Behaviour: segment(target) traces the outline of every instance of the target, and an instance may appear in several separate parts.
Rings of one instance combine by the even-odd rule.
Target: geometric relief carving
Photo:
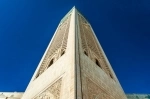
[[[60,58],[63,52],[64,54],[67,46],[67,43],[68,37],[70,22],[70,18],[71,14],[67,16],[66,16],[65,20],[60,24],[62,25],[59,25],[59,26],[52,41],[50,46],[42,62],[38,72],[36,76],[36,78],[39,76],[47,69],[48,65],[52,58],[54,61],[54,62]]]
[[[35,99],[60,99],[60,97],[61,85],[62,79],[60,79],[58,80],[44,91],[34,98]]]
[[[86,20],[82,15],[78,14],[79,19],[79,23],[81,38],[81,42],[83,50],[85,55],[89,57],[91,60],[95,62],[95,58],[100,64],[98,65],[102,65],[98,67],[104,68],[103,69],[107,75],[108,74],[111,78],[113,78],[113,74],[111,72],[105,59],[104,60],[104,55],[103,55],[98,43],[99,42],[97,42],[91,27],[90,26]]]
[[[92,82],[91,80],[87,78],[86,82],[87,81],[88,96],[88,99],[114,99],[112,97],[102,90],[99,86],[94,83],[93,84],[93,80]]]

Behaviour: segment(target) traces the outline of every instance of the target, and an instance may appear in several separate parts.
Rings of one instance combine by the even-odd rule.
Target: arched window
[[[61,54],[61,56],[65,54],[65,51],[62,51]]]
[[[48,68],[54,63],[54,59],[52,59],[49,63]]]
[[[113,79],[113,77],[109,72],[110,77]]]
[[[88,55],[88,54],[85,50],[84,53],[87,57]]]
[[[36,76],[37,79],[39,76],[39,72]]]
[[[96,58],[95,61],[96,65],[97,65],[101,68],[102,68],[98,60]]]

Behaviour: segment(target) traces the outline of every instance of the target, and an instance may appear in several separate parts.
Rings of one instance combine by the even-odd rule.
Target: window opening
[[[112,79],[113,79],[113,76],[110,74],[109,74]]]
[[[39,72],[36,76],[37,79],[39,76]]]
[[[65,54],[65,51],[62,51],[61,56]]]
[[[102,68],[98,60],[96,58],[95,60],[96,64],[101,68]]]
[[[55,59],[52,59],[49,64],[48,67],[49,67],[53,64],[54,60]]]
[[[87,57],[88,55],[88,54],[85,50],[84,53]]]

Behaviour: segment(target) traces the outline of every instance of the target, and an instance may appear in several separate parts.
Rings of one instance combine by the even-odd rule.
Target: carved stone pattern
[[[97,85],[92,81],[91,80],[87,78],[86,82],[87,82],[88,95],[88,99],[115,99],[110,95],[108,94],[104,91]]]
[[[66,16],[66,17],[59,27],[58,28],[56,32],[56,34],[48,50],[48,51],[45,56],[43,61],[37,74],[38,76],[42,74],[45,70],[47,66],[47,63],[49,60],[50,59],[56,54],[61,54],[57,52],[60,51],[58,52],[65,50],[67,46],[67,42],[69,29],[70,23],[70,17],[71,15],[68,16]],[[56,62],[56,59],[55,60]]]
[[[37,96],[35,96],[37,97],[33,99],[60,99],[61,85],[62,79],[60,79],[57,81],[44,91],[40,94]]]
[[[106,60],[105,60],[101,50],[100,49],[100,48],[96,40],[96,39],[93,34],[92,30],[90,26],[84,17],[83,19],[83,16],[79,15],[78,15],[79,19],[79,23],[81,36],[82,46],[83,50],[87,52],[89,57],[90,57],[92,61],[95,56],[99,61],[100,61],[101,65],[107,74],[112,76],[112,74],[106,62]]]

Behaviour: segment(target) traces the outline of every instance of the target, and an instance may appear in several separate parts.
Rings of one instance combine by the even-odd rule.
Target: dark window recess
[[[96,58],[95,60],[96,64],[101,68],[102,68],[98,60]]]
[[[36,76],[37,79],[39,76],[39,72]]]
[[[110,74],[109,74],[112,79],[113,79],[113,76]]]
[[[88,55],[88,54],[85,50],[84,53],[87,57]]]
[[[53,64],[54,60],[55,59],[52,59],[49,64],[48,67],[49,67]]]
[[[65,51],[62,51],[61,54],[61,56],[65,54]]]

